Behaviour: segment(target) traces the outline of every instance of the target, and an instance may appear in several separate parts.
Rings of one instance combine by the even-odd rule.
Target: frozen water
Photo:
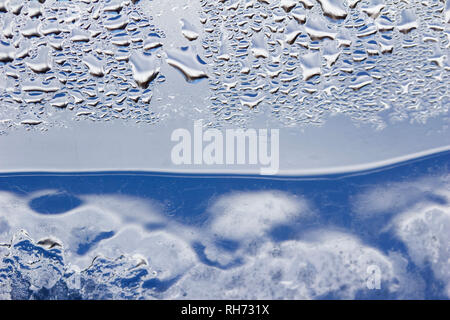
[[[230,178],[198,176],[147,175],[129,172],[118,174],[2,174],[0,178],[0,299],[78,298],[200,298],[270,299],[279,298],[450,298],[448,141],[450,93],[450,1],[334,0],[121,1],[0,0],[0,171],[117,170],[174,170],[166,151],[171,127],[186,126],[192,119],[202,119],[207,127],[262,125],[286,129],[282,142],[283,173],[295,175],[301,170],[310,176],[259,180],[254,177]],[[381,291],[367,289],[368,268],[375,266],[381,271]],[[438,150],[447,152],[409,164],[398,165],[399,158],[418,152],[429,154]],[[397,167],[369,173],[357,171],[389,164]],[[324,168],[335,175],[316,177],[310,173]],[[358,172],[355,176],[337,175],[337,171]]]
[[[178,69],[189,83],[196,83],[188,89],[209,97],[200,110],[211,125],[244,124],[262,110],[281,125],[324,124],[329,114],[345,114],[355,121],[367,122],[381,129],[393,121],[407,120],[424,123],[427,119],[448,113],[448,90],[449,4],[438,0],[408,3],[389,0],[345,1],[338,0],[302,1],[250,1],[214,2],[203,0],[192,7],[190,15],[177,20],[179,24],[158,26],[154,21],[163,22],[168,11],[158,12],[159,0],[152,5],[143,2],[89,1],[70,2],[51,0],[42,3],[31,1],[5,1],[1,11],[0,73],[7,77],[7,88],[3,84],[0,90],[3,105],[9,106],[0,110],[0,119],[14,119],[9,128],[20,125],[25,118],[34,117],[41,120],[41,126],[69,125],[70,121],[82,117],[93,120],[127,119],[152,123],[172,117],[163,106],[168,103],[166,92],[176,90],[175,80],[165,81],[172,74],[165,64]],[[46,107],[54,96],[44,91],[38,99],[30,98],[25,83],[31,81],[44,82],[59,81],[59,90],[67,93],[67,116],[56,118],[53,109]],[[248,83],[257,83],[251,88],[252,96],[265,97],[258,103],[241,103],[248,94]],[[148,103],[133,97],[151,94],[160,97],[151,103],[152,111],[148,110]],[[398,88],[409,83],[415,91],[398,95]],[[305,67],[305,57],[315,56],[314,68]],[[178,104],[184,101],[183,95],[173,92]],[[339,94],[327,94],[331,85]],[[207,78],[207,86],[196,81]],[[148,53],[153,61],[143,62]],[[114,98],[103,93],[117,92]],[[366,72],[364,81],[357,75]],[[393,105],[387,112],[385,102]],[[310,71],[318,77],[310,79]],[[369,111],[364,105],[372,105]],[[411,108],[419,104],[421,109]],[[26,108],[27,101],[33,103]]]
[[[187,299],[274,299],[357,298],[408,299],[435,298],[444,299],[449,297],[449,195],[448,152],[393,167],[358,175],[337,175],[319,179],[284,178],[260,180],[256,177],[244,177],[233,179],[222,177],[155,175],[133,173],[44,175],[40,174],[22,175],[10,174],[0,178],[0,299],[51,299],[137,299],[142,298]],[[373,267],[380,271],[380,289],[372,290],[367,286]]]

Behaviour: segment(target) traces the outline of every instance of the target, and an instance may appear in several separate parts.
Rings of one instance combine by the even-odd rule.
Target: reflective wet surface
[[[232,0],[206,1],[126,0],[34,1],[0,0],[0,299],[448,299],[450,295],[449,125],[450,43],[450,1],[434,0]],[[280,174],[268,177],[254,176],[254,168],[176,167],[170,160],[172,130],[191,127],[200,118],[205,128],[280,128]]]
[[[5,1],[1,14],[2,30],[0,46],[0,95],[3,107],[0,114],[1,125],[5,129],[16,126],[70,126],[71,121],[81,118],[102,121],[117,119],[154,123],[172,117],[162,106],[169,104],[183,104],[186,98],[179,91],[177,81],[170,76],[174,67],[190,85],[188,89],[204,97],[204,103],[198,108],[213,127],[230,123],[243,125],[262,110],[281,125],[322,124],[330,114],[344,114],[357,121],[370,123],[379,129],[398,121],[424,122],[428,119],[448,113],[449,97],[449,3],[436,0],[409,3],[389,0],[346,1],[259,1],[253,0],[174,2],[171,9],[162,1],[61,1],[23,2]],[[156,93],[158,101],[151,101]],[[171,12],[178,12],[175,18]]]
[[[119,298],[276,299],[378,298],[401,299],[432,298],[447,299],[450,293],[449,258],[449,152],[372,172],[303,178],[265,178],[246,176],[215,176],[130,173],[46,174],[11,174],[0,177],[0,254],[0,298],[110,299]],[[380,277],[380,287],[371,288],[371,275],[376,271]]]

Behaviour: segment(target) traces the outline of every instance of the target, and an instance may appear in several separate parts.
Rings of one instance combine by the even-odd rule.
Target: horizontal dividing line
[[[171,170],[163,169],[152,169],[146,170],[130,168],[119,169],[117,168],[106,168],[101,170],[95,169],[72,170],[38,171],[27,170],[19,171],[0,171],[0,177],[54,176],[96,176],[113,175],[169,177],[188,178],[234,178],[257,179],[280,180],[300,180],[337,179],[352,176],[369,174],[374,172],[383,171],[432,158],[450,155],[450,145],[442,147],[381,161],[364,164],[304,170],[299,169],[287,170],[280,170],[278,175],[262,175],[243,170],[197,169],[175,169]]]

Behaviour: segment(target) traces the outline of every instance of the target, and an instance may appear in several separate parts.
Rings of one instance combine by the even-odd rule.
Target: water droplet
[[[324,14],[329,17],[335,19],[345,19],[347,15],[347,12],[343,0],[317,0],[320,4],[322,8]]]
[[[101,77],[105,74],[103,66],[102,61],[96,57],[92,55],[87,55],[83,60],[83,62],[89,69],[90,74],[95,75],[93,76]]]
[[[14,47],[2,41],[0,41],[0,61],[3,62],[8,62],[13,61],[15,55],[15,51]]]
[[[321,71],[321,58],[320,53],[310,53],[303,55],[301,58],[301,65],[303,72],[303,80],[306,81],[316,75],[320,75]]]
[[[149,83],[156,78],[160,70],[157,64],[157,58],[153,55],[145,55],[135,52],[130,56],[129,61],[132,67],[133,77],[136,82],[140,87],[144,88],[148,87]]]
[[[256,33],[252,38],[252,52],[256,59],[257,58],[267,58],[269,55],[268,51],[267,51],[263,33]]]
[[[418,29],[418,26],[415,13],[412,9],[406,9],[401,12],[401,17],[400,21],[397,26],[398,30],[403,33],[407,33],[414,29]]]
[[[37,73],[44,73],[50,70],[51,68],[51,61],[49,51],[50,53],[50,51],[48,47],[41,47],[38,51],[36,57],[28,59],[26,63],[27,66],[33,71]]]
[[[183,36],[190,41],[196,40],[199,36],[199,35],[195,27],[185,19],[181,19],[182,31]]]
[[[327,26],[327,22],[321,17],[315,15],[311,15],[307,20],[306,24],[305,25],[305,29],[308,34],[312,40],[318,40],[327,38],[331,39],[335,39],[337,33],[332,30]]]
[[[190,82],[204,78],[209,77],[203,69],[203,65],[199,62],[199,58],[194,50],[190,47],[186,47],[176,50],[167,50],[167,63],[173,67],[181,71],[187,81]]]

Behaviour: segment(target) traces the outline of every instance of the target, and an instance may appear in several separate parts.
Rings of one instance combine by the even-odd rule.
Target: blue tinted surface
[[[390,258],[393,252],[407,262],[402,272],[417,283],[417,290],[389,289],[383,286],[378,290],[356,289],[350,298],[433,298],[446,299],[449,279],[446,274],[445,256],[418,258],[415,244],[388,226],[406,212],[416,212],[417,208],[437,206],[444,213],[443,228],[447,220],[449,204],[447,196],[450,153],[447,152],[375,171],[349,175],[324,176],[312,178],[289,178],[285,177],[267,178],[247,176],[215,176],[158,174],[129,172],[121,173],[46,174],[42,173],[22,174],[8,174],[0,177],[0,190],[19,198],[26,198],[35,217],[54,215],[60,221],[65,221],[65,215],[76,217],[76,210],[83,208],[85,197],[94,195],[100,197],[108,195],[150,200],[166,219],[161,222],[145,222],[140,226],[149,234],[169,230],[175,224],[181,228],[196,228],[198,236],[184,241],[195,254],[195,264],[225,272],[244,266],[252,255],[249,244],[242,238],[229,236],[225,233],[212,235],[212,240],[205,240],[211,218],[224,213],[214,213],[214,206],[224,195],[261,194],[279,193],[308,200],[308,209],[312,214],[306,218],[298,218],[268,224],[263,236],[255,237],[252,246],[258,246],[258,241],[275,245],[303,239],[305,235],[315,231],[333,230],[352,235],[363,245],[378,250],[380,254]],[[9,278],[20,278],[25,291],[12,288],[12,295],[21,292],[20,298],[71,298],[107,298],[118,297],[106,289],[99,290],[95,275],[82,281],[83,290],[69,289],[64,279],[69,276],[63,262],[54,268],[60,270],[56,284],[46,287],[30,289],[28,277],[16,266],[13,272],[7,269],[15,263],[4,258],[0,274],[5,282]],[[136,274],[123,276],[119,281],[104,284],[106,287],[129,288],[128,298],[155,296],[166,299],[165,293],[171,291],[188,276],[190,268],[161,278],[144,268]],[[99,249],[98,243],[107,244],[123,226],[104,228],[97,233],[89,234],[74,247],[56,246],[47,250],[61,256],[66,250],[73,250],[73,256],[84,256]],[[384,196],[397,193],[401,196],[389,200],[391,204],[377,208],[374,214],[361,214],[361,210],[371,211],[374,205],[365,200],[364,195],[377,188],[387,190]],[[311,298],[348,298],[341,295],[341,290],[345,291],[345,279],[341,279],[343,289],[317,290],[321,294],[313,294]],[[30,238],[16,248],[18,256],[37,249],[33,243],[40,240],[28,229]],[[21,222],[10,223],[8,216],[2,215],[0,222],[0,235],[15,234],[14,226],[20,227]],[[432,235],[440,241],[440,256],[448,252],[448,231],[444,229],[441,234]],[[232,258],[224,262],[210,256],[207,251],[211,246]],[[80,235],[92,226],[75,228]],[[39,195],[42,190],[54,190],[51,195]],[[139,252],[139,246],[145,247],[147,243],[143,242],[132,252]],[[108,270],[112,271],[120,266],[108,265]],[[95,271],[85,268],[85,276]],[[98,268],[104,274],[106,266],[102,265]],[[248,297],[244,289],[239,296]],[[34,249],[24,248],[25,242]],[[152,266],[151,255],[146,257]],[[425,232],[431,226],[423,225]],[[434,247],[424,246],[427,251]],[[431,187],[421,188],[425,183]],[[387,200],[381,196],[380,203]],[[240,276],[245,277],[245,271]]]

